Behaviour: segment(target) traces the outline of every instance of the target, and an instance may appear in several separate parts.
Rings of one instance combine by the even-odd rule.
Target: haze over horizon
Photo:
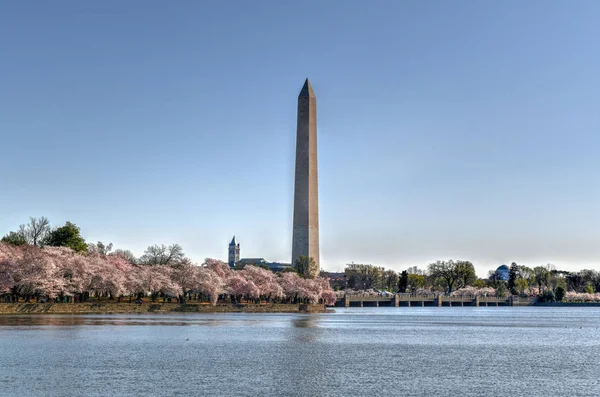
[[[600,55],[596,42],[600,34],[600,2],[460,2],[317,2],[209,2],[107,1],[100,3],[65,1],[6,2],[0,5],[1,64],[0,125],[3,152],[0,161],[0,237],[34,216],[47,216],[55,227],[68,220],[77,224],[88,242],[102,241],[141,255],[148,245],[179,243],[195,262],[210,257],[227,260],[227,244],[235,234],[241,245],[241,257],[262,257],[274,261],[290,262],[297,94],[308,76],[317,96],[321,267],[328,271],[342,270],[345,263],[369,263],[399,270],[415,265],[424,268],[433,260],[470,259],[481,277],[501,264],[545,265],[550,262],[562,269],[600,268],[600,189],[598,185],[600,137]]]

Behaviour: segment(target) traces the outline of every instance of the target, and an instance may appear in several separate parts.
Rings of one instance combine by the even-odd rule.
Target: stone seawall
[[[219,304],[215,306],[204,304],[187,304],[183,305],[174,303],[145,303],[141,304],[125,303],[99,303],[87,302],[85,303],[18,303],[0,304],[0,315],[5,314],[73,314],[108,313],[155,313],[178,312],[200,312],[209,313],[220,312],[271,313],[290,313],[305,312],[318,313],[327,311],[324,305],[273,304]]]
[[[535,306],[546,307],[600,307],[600,302],[539,302],[534,304]]]

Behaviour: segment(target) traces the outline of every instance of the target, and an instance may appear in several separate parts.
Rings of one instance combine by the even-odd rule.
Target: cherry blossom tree
[[[229,278],[232,274],[232,270],[230,268],[228,264],[222,261],[210,258],[206,258],[202,266],[210,269],[216,273],[220,277],[225,279]]]
[[[14,246],[7,243],[0,243],[0,294],[6,294],[11,291],[15,284],[14,276],[17,271],[17,250]]]
[[[25,246],[23,249],[23,254],[17,261],[17,270],[14,277],[16,289],[19,293],[27,301],[36,294],[52,298],[56,297],[65,292],[65,281],[61,274],[59,264],[53,256],[44,254],[41,249],[34,246]]]
[[[198,267],[194,265],[188,260],[184,260],[184,262],[173,267],[173,271],[171,276],[174,283],[178,289],[178,294],[180,298],[181,303],[185,303],[187,294],[198,286]]]
[[[277,275],[268,270],[254,266],[247,266],[241,271],[231,270],[223,261],[207,258],[201,266],[194,265],[184,257],[171,264],[161,266],[135,265],[123,255],[107,254],[101,250],[93,249],[88,252],[77,252],[68,247],[47,246],[42,248],[32,245],[17,246],[0,242],[0,294],[23,298],[27,301],[33,298],[64,298],[85,301],[93,297],[99,300],[105,297],[121,300],[122,296],[150,296],[153,301],[160,296],[179,296],[182,303],[192,294],[203,294],[209,298],[212,305],[216,305],[220,298],[229,296],[233,302],[266,300],[279,301],[286,300],[291,303],[318,303],[334,304],[336,295],[331,289],[327,280],[319,277],[312,279],[303,279],[295,273],[285,273]]]
[[[311,279],[306,279],[300,278],[298,285],[298,298],[308,303],[317,303],[319,299],[321,292],[321,287],[318,282]]]
[[[244,269],[240,271],[240,275],[243,277],[249,282],[253,283],[258,289],[258,297],[264,297],[265,299],[274,298],[280,298],[284,296],[284,292],[282,287],[278,282],[277,278],[273,272],[256,266],[249,265],[244,267]]]
[[[226,293],[226,279],[220,275],[218,272],[206,267],[202,267],[198,269],[199,291],[203,293],[209,297],[212,305],[215,306],[217,302],[220,295]]]
[[[160,293],[171,296],[178,296],[180,288],[172,279],[173,269],[167,266],[144,266],[140,269],[139,276],[140,274],[141,287],[144,294],[149,293],[151,296],[152,300],[157,300],[156,299]]]
[[[300,278],[296,273],[289,272],[281,273],[279,282],[282,288],[283,288],[284,294],[288,301],[293,303],[297,299],[298,293],[298,285]]]
[[[246,280],[240,272],[236,272],[227,282],[227,290],[234,299],[234,301],[238,302],[245,297],[245,298],[250,299],[255,299],[259,297],[260,291],[256,285],[251,281]]]
[[[321,299],[329,306],[334,306],[337,300],[337,296],[336,294],[333,290],[329,289],[328,290],[324,290],[321,294]]]

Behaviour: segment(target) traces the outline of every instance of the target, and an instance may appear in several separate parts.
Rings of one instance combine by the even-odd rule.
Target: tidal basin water
[[[52,315],[0,316],[0,396],[263,396],[421,396],[600,396],[600,308],[511,307],[445,308],[363,308],[337,309],[335,314],[228,314]]]

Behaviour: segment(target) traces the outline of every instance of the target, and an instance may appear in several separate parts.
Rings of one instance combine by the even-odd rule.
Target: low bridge
[[[434,306],[438,307],[447,306],[512,306],[525,303],[518,302],[518,298],[511,296],[503,298],[497,297],[465,296],[424,295],[403,294],[398,293],[391,295],[347,294],[337,299],[335,306],[340,307],[369,307],[389,306],[387,307],[412,306]]]

